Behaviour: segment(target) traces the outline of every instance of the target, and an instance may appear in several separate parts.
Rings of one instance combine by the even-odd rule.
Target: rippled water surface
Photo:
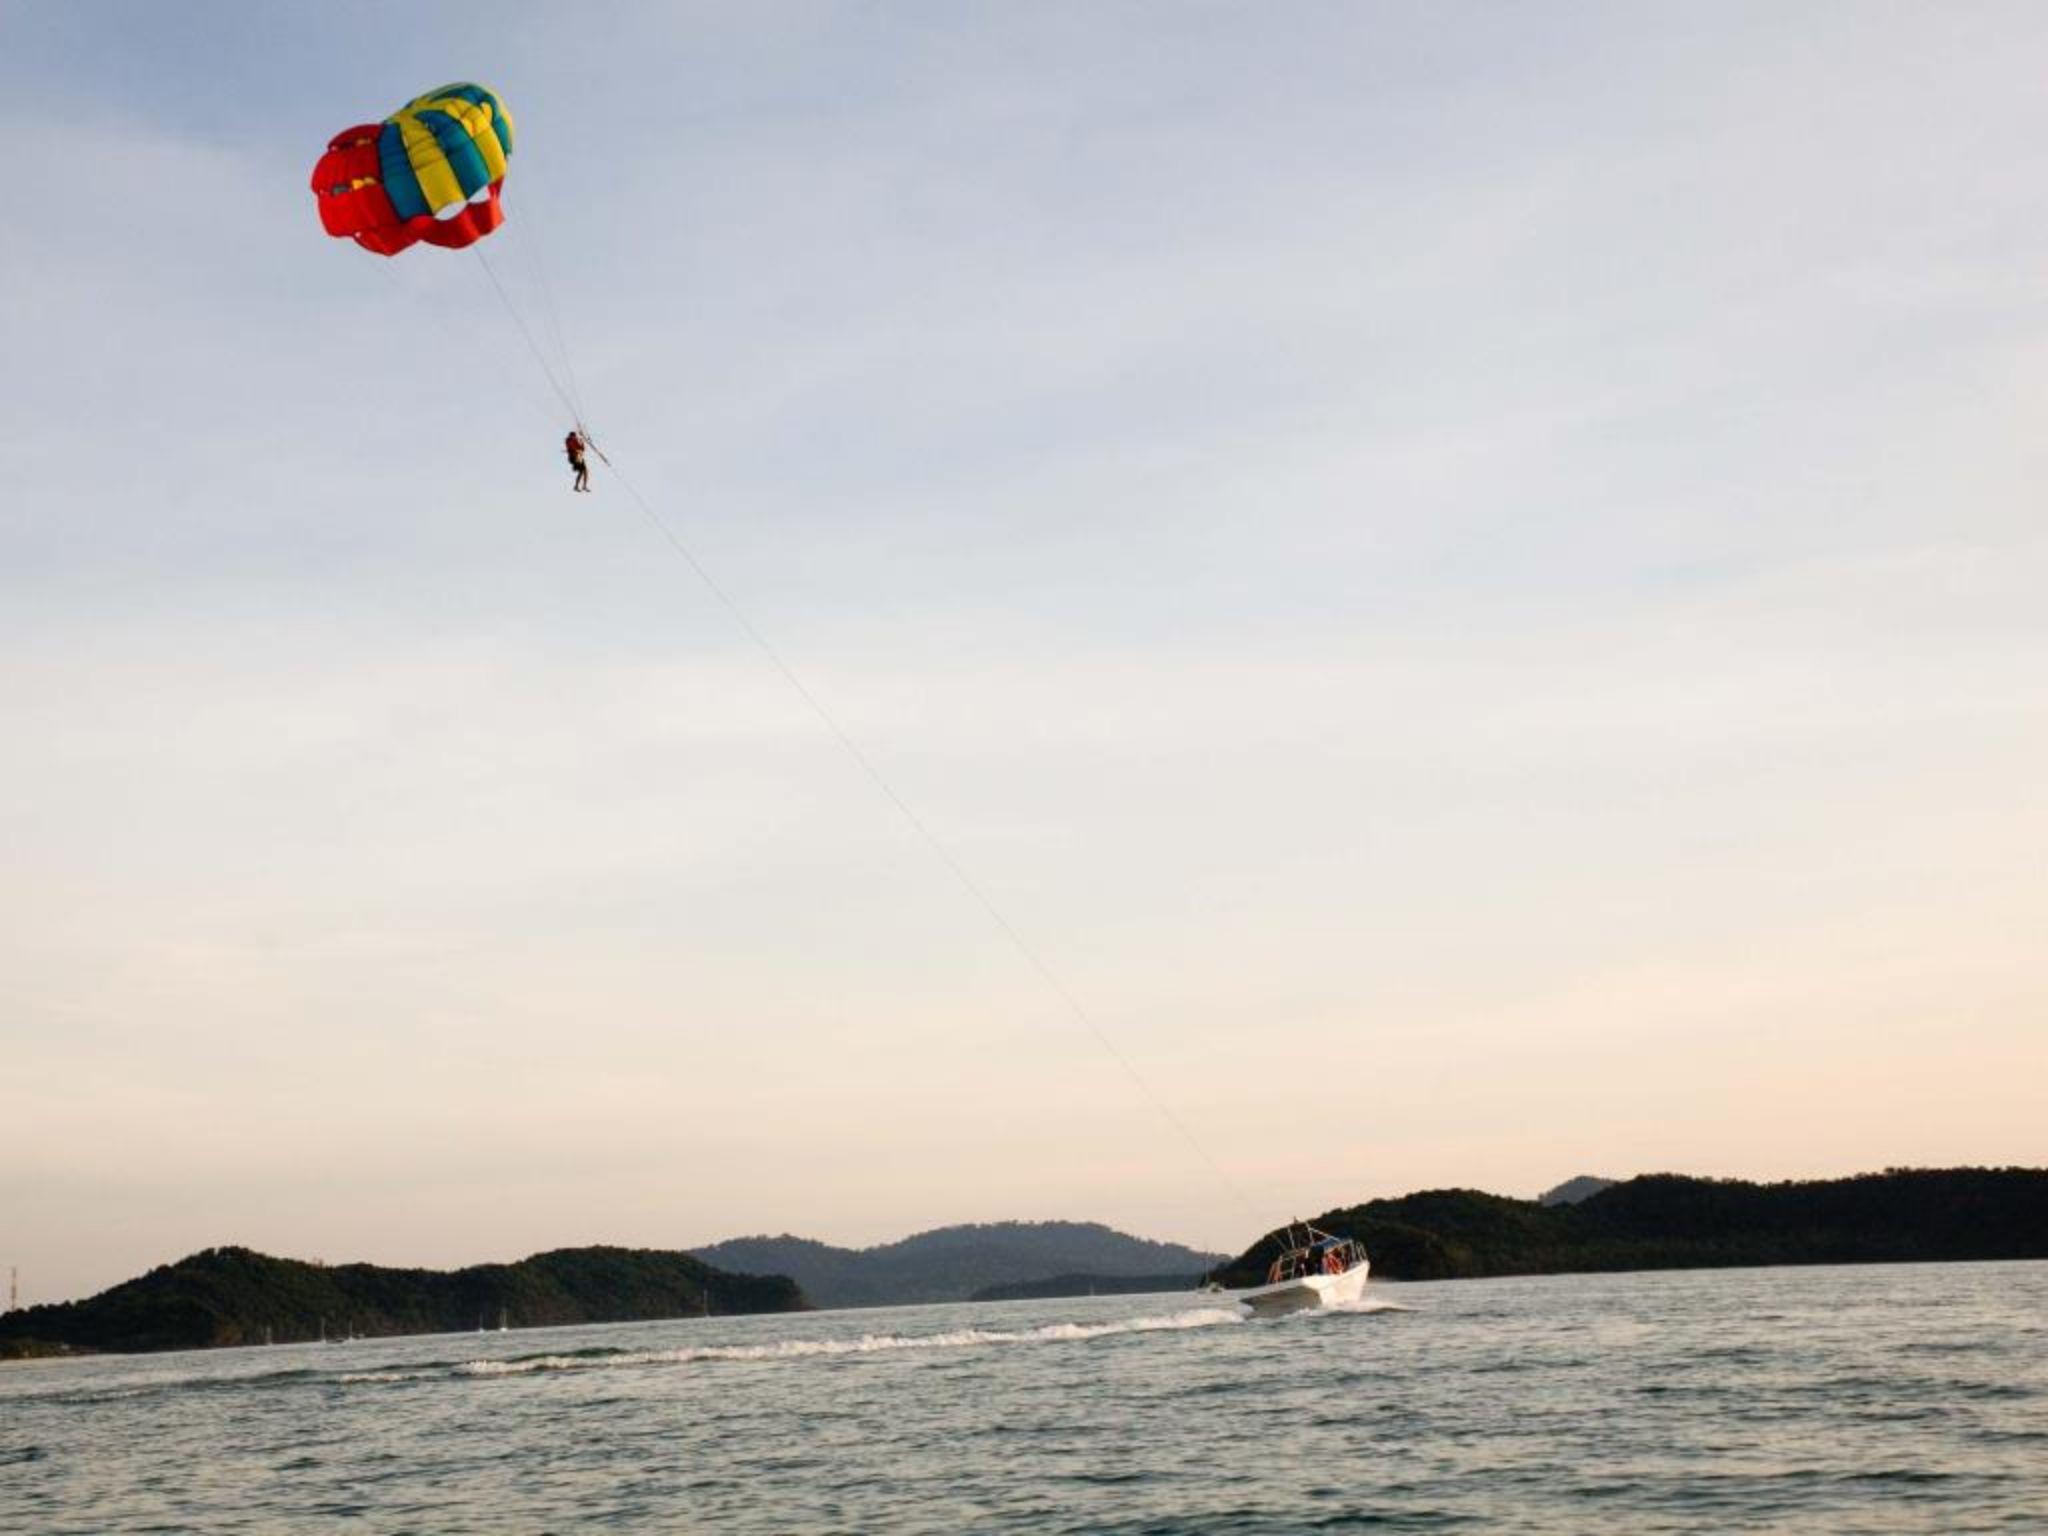
[[[1251,1323],[1194,1295],[823,1313],[30,1364],[0,1368],[0,1531],[320,1531],[516,1532],[603,1528],[751,1532],[1266,1532],[1350,1529],[2048,1531],[2048,1264],[1722,1271],[1383,1286],[1368,1310]]]

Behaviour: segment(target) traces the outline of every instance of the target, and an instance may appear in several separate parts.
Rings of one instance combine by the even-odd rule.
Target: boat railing
[[[1365,1250],[1355,1239],[1339,1239],[1309,1228],[1309,1237],[1298,1246],[1287,1249],[1276,1258],[1269,1270],[1267,1283],[1272,1284],[1319,1275],[1342,1273],[1365,1260]]]

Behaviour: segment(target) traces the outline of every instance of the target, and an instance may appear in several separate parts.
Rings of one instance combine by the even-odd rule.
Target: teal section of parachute
[[[498,179],[467,127],[442,105],[458,101],[490,108],[490,130],[498,145],[500,167],[513,149],[513,129],[510,118],[495,94],[485,87],[467,82],[448,85],[417,97],[384,122],[377,147],[382,183],[401,222],[434,212],[405,141],[403,124],[409,121],[430,134],[465,197],[473,196]]]
[[[381,182],[400,222],[430,214],[431,210],[409,161],[402,140],[401,131],[395,122],[385,122],[379,136],[377,147]]]

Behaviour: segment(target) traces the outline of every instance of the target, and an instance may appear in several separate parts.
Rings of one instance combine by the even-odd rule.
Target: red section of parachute
[[[335,136],[312,172],[311,183],[325,231],[335,237],[351,237],[367,249],[388,256],[397,254],[418,238],[402,224],[381,184],[377,143],[382,124],[370,124],[349,129]]]
[[[463,248],[498,229],[505,219],[500,204],[502,180],[489,184],[485,201],[466,203],[460,213],[447,219],[436,219],[426,215],[411,221],[411,226],[417,226],[416,237],[431,244],[447,248]]]
[[[501,227],[504,217],[500,204],[502,179],[489,185],[486,201],[465,204],[459,213],[442,220],[426,214],[401,222],[382,184],[378,143],[383,124],[354,127],[336,136],[313,170],[311,182],[325,231],[332,236],[352,238],[365,249],[390,257],[421,241],[447,248],[464,248]]]

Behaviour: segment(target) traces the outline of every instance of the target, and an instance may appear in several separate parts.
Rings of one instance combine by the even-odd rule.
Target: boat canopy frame
[[[1266,1283],[1272,1284],[1319,1275],[1343,1273],[1367,1260],[1366,1250],[1358,1240],[1329,1233],[1304,1222],[1294,1222],[1282,1231],[1281,1240],[1287,1245],[1269,1267]]]

